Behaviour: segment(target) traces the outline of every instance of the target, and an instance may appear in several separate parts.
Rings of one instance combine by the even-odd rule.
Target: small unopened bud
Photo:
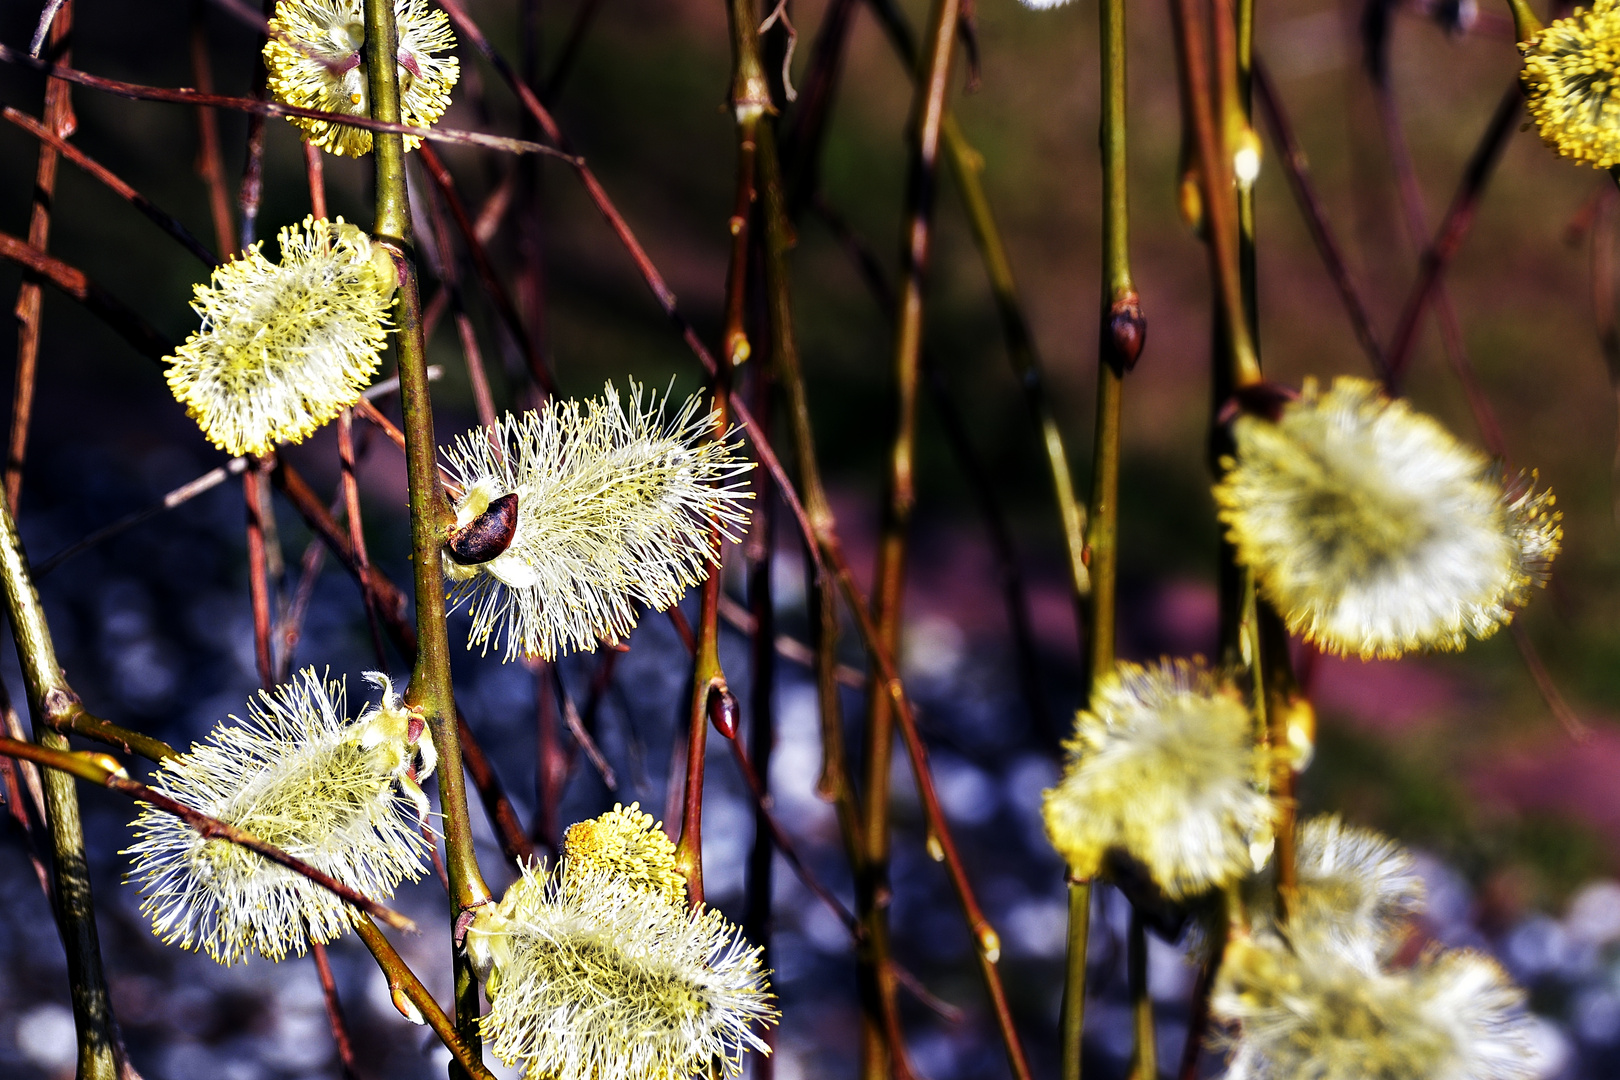
[[[464,565],[474,565],[487,562],[504,553],[510,545],[515,534],[518,522],[518,494],[514,492],[492,499],[484,511],[452,534],[446,545],[446,551],[455,562]]]
[[[420,1025],[425,1024],[425,1019],[419,1010],[406,994],[402,985],[395,983],[391,983],[390,988],[391,1001],[403,1017],[413,1024]]]
[[[711,685],[707,694],[706,707],[708,719],[722,736],[729,740],[735,738],[737,729],[738,706],[734,695],[723,685]]]
[[[1001,942],[998,934],[992,927],[984,926],[978,934],[978,942],[982,953],[987,961],[992,964],[996,964],[999,960],[1001,953]]]
[[[1133,369],[1144,345],[1147,326],[1138,295],[1133,291],[1113,301],[1107,314],[1107,336],[1106,343],[1109,362],[1120,373]]]

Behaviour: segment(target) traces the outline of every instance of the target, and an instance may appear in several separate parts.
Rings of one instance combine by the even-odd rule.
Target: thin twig
[[[811,601],[820,621],[818,687],[822,703],[824,748],[823,789],[840,806],[852,796],[842,770],[842,739],[829,649],[836,647],[837,616],[831,589],[837,588],[855,619],[863,644],[891,698],[922,801],[931,853],[945,864],[973,938],[980,969],[1013,1074],[1019,1080],[1027,1080],[1031,1075],[998,969],[1000,939],[983,914],[958,853],[927,764],[927,754],[893,657],[883,646],[862,595],[843,556],[834,517],[821,485],[807,403],[793,332],[791,296],[785,261],[792,240],[772,128],[761,125],[759,155],[767,236],[766,284],[771,313],[773,358],[787,395],[807,504],[816,529],[808,540],[822,555],[812,580]],[[846,811],[840,810],[841,828],[845,828]]]
[[[878,647],[899,655],[910,523],[915,504],[916,409],[924,333],[925,278],[933,244],[933,220],[942,127],[951,80],[957,24],[961,8],[959,0],[933,0],[924,54],[914,89],[909,130],[907,196],[900,246],[900,275],[892,343],[896,414],[885,474],[881,532],[870,600]],[[875,680],[868,685],[861,814],[864,860],[857,877],[857,905],[866,935],[866,949],[857,952],[882,1006],[879,1014],[863,1017],[863,1077],[879,1080],[891,1058],[899,1075],[906,1064],[897,1046],[883,1047],[901,1038],[897,1023],[893,1024],[895,988],[889,958],[890,769],[894,738],[888,688]]]
[[[262,688],[274,686],[275,667],[271,636],[272,619],[269,575],[266,556],[265,527],[266,510],[268,506],[266,477],[269,466],[261,459],[255,459],[243,474],[243,490],[246,513],[246,530],[250,593],[256,662]]]
[[[7,105],[0,114],[5,119],[47,145],[133,206],[210,268],[219,265],[220,260],[177,219],[158,207],[128,184],[75,146],[32,118]]]
[[[492,429],[496,422],[492,392],[472,321],[465,308],[457,263],[441,204],[442,197],[425,199],[428,214],[426,222],[432,243],[425,251],[436,256],[436,270],[441,277],[442,295],[447,296],[452,311],[480,425]],[[424,337],[431,334],[424,317]]]
[[[1265,65],[1256,57],[1253,69],[1253,85],[1263,114],[1270,128],[1291,189],[1304,217],[1307,228],[1338,292],[1357,339],[1381,379],[1386,373],[1387,363],[1368,309],[1329,224],[1325,210],[1312,182],[1306,154],[1300,146]]]
[[[402,1000],[409,1003],[451,1052],[455,1062],[475,1080],[496,1080],[478,1057],[475,1042],[470,1046],[461,1037],[453,1023],[431,994],[375,925],[363,919],[356,923],[356,933],[372,954],[387,979],[392,997],[397,1005]]]
[[[42,577],[65,561],[131,528],[179,506],[216,487],[230,477],[239,475],[252,463],[250,458],[241,455],[170,491],[158,502],[107,525],[55,554],[34,567],[35,579]],[[367,389],[355,407],[360,410],[370,410],[390,434],[397,433],[397,429],[374,409],[372,401],[395,392],[398,387],[397,378],[390,378]],[[442,368],[429,367],[429,380],[434,381],[442,376]]]
[[[88,308],[148,359],[160,362],[173,351],[174,345],[146,321],[143,317],[89,279],[82,271],[58,259],[44,254],[24,240],[0,231],[0,257],[33,272]]]
[[[357,1080],[353,1048],[325,944],[311,939],[311,951],[321,986],[330,1027],[344,1080]]]
[[[212,108],[200,106],[197,110],[199,142],[196,170],[207,186],[211,216],[219,252],[230,253],[238,250],[238,237],[225,177],[217,116]],[[190,46],[193,77],[202,95],[213,95],[214,88],[206,27],[201,7],[194,8]]]
[[[8,451],[3,477],[5,501],[14,513],[18,512],[21,485],[32,414],[42,323],[41,285],[32,275],[23,275],[13,313],[18,322],[18,350]],[[28,231],[28,244],[43,253],[48,244],[58,165],[58,151],[51,142],[39,147]],[[73,13],[72,5],[56,0],[45,11],[30,52],[37,56],[47,31],[51,38],[53,59],[67,60]],[[47,80],[42,127],[58,139],[71,134],[76,126],[68,85],[60,80]]]
[[[1410,291],[1386,355],[1388,363],[1386,386],[1392,394],[1397,393],[1416,342],[1423,315],[1447,266],[1471,228],[1479,200],[1507,143],[1523,100],[1523,91],[1516,77],[1503,96],[1469,162],[1446,214],[1423,256],[1417,280]]]
[[[37,60],[20,51],[0,44],[0,61],[14,63],[59,79],[130,99],[227,109],[256,115],[329,121],[364,129],[380,134],[409,135],[428,141],[477,146],[515,154],[537,154],[557,158],[577,166],[583,163],[572,155],[547,145],[514,138],[446,128],[422,128],[360,116],[287,106],[276,102],[216,95],[189,88],[165,88],[130,83],[102,77],[61,65]]]
[[[555,396],[556,388],[550,369],[525,327],[507,290],[500,280],[457,191],[451,173],[431,147],[424,145],[420,150],[419,157],[440,196],[449,210],[471,258],[480,284],[495,307],[501,321],[524,356],[531,376],[548,395]],[[448,250],[447,241],[443,250]]]
[[[577,710],[562,681],[560,671],[555,663],[551,663],[552,678],[557,700],[561,703],[566,725],[578,744],[599,774],[604,784],[610,792],[616,791],[618,786],[616,774],[592,736],[585,727]]]
[[[1495,457],[1505,456],[1505,443],[1501,428],[1469,358],[1456,310],[1443,279],[1437,279],[1433,287],[1431,305],[1435,311],[1447,360],[1463,390],[1486,449]],[[1388,75],[1374,84],[1381,126],[1397,180],[1396,186],[1410,241],[1420,249],[1429,234],[1427,209]]]

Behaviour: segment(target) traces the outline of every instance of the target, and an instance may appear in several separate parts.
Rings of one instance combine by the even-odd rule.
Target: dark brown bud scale
[[[447,552],[454,561],[463,565],[474,565],[487,562],[504,553],[510,545],[516,530],[518,519],[518,496],[514,491],[491,501],[484,512],[453,533],[446,545]]]
[[[1289,387],[1268,381],[1263,381],[1236,390],[1233,395],[1223,406],[1216,417],[1219,424],[1228,425],[1241,413],[1257,416],[1274,423],[1280,419],[1284,406],[1298,399],[1298,392]]]
[[[708,718],[718,732],[727,739],[734,739],[736,735],[738,716],[738,706],[735,696],[723,685],[712,685],[707,693],[706,708]]]

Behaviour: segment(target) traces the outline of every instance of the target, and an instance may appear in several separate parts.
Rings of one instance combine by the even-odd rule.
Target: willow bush
[[[422,0],[221,0],[192,12],[195,90],[143,82],[140,49],[120,57],[120,80],[74,66],[72,23],[111,17],[90,3],[54,0],[0,59],[43,99],[5,114],[35,149],[5,166],[35,183],[27,234],[0,234],[0,254],[23,272],[0,570],[33,736],[14,713],[0,742],[11,822],[38,860],[68,962],[81,1078],[135,1076],[111,1001],[88,866],[115,856],[86,845],[79,784],[103,785],[136,801],[125,872],[157,937],[223,964],[316,956],[344,1072],[368,1073],[354,1057],[325,948],[353,930],[374,957],[404,1022],[426,1025],[450,1053],[450,1075],[598,1080],[770,1073],[773,1040],[802,1021],[771,989],[772,846],[849,934],[862,1077],[910,1077],[922,990],[894,943],[896,813],[919,814],[923,849],[944,869],[972,942],[979,1021],[1000,1040],[1011,1075],[1080,1077],[1086,1036],[1100,1023],[1131,1025],[1130,1076],[1515,1080],[1542,1074],[1524,994],[1490,955],[1416,937],[1425,892],[1412,851],[1340,808],[1300,813],[1321,756],[1309,674],[1322,654],[1368,660],[1462,650],[1507,631],[1569,738],[1586,738],[1518,617],[1541,600],[1567,525],[1527,446],[1510,451],[1461,341],[1446,282],[1521,111],[1571,163],[1609,170],[1620,157],[1620,19],[1606,0],[1546,26],[1520,1],[1505,15],[1464,5],[1429,13],[1456,34],[1485,24],[1524,59],[1431,234],[1389,89],[1388,5],[1369,4],[1361,21],[1408,218],[1425,237],[1392,329],[1382,333],[1258,54],[1253,0],[1170,0],[1167,11],[1096,0],[1099,25],[1073,43],[1099,116],[1100,199],[1070,209],[1094,222],[1100,285],[1090,428],[1062,415],[983,178],[998,167],[955,116],[964,83],[1011,75],[964,0],[932,0],[918,33],[888,0],[834,0],[810,10],[729,0],[728,156],[700,163],[732,182],[730,210],[702,223],[726,251],[717,311],[688,318],[644,235],[657,224],[622,206],[550,108],[591,32],[597,0],[586,0],[547,67],[532,40],[541,6]],[[17,527],[36,391],[52,362],[41,288],[57,289],[159,368],[175,400],[229,462],[165,499],[165,510],[239,474],[258,693],[186,750],[88,708],[67,680]],[[972,854],[959,846],[929,763],[929,732],[901,666],[924,452],[923,397],[933,396],[979,491],[1002,567],[1025,706],[1040,712],[1052,663],[1079,689],[1075,716],[1049,748],[1062,773],[1041,801],[1046,839],[1067,866],[1067,952],[1060,1000],[1018,1011]],[[1206,519],[1219,625],[1201,655],[1120,659],[1121,560],[1149,491],[1131,491],[1129,388],[1162,348],[1208,381]],[[933,354],[953,351],[930,266],[959,203],[988,279],[1046,489],[1042,528],[1060,537],[1081,648],[1059,658],[1033,638],[994,469],[972,458],[976,412],[952,407]],[[828,414],[810,408],[824,359],[795,246],[814,221],[837,237],[889,319],[892,368],[883,416],[880,453],[857,463],[881,490],[871,573],[853,565],[826,477]],[[544,288],[542,178],[601,219],[593,244],[627,258],[704,389],[685,398],[618,373],[598,398],[567,397],[582,366],[545,331],[574,298]],[[632,804],[560,827],[571,771],[611,772],[590,730],[613,664],[659,611],[679,632],[687,691],[670,748],[666,822]],[[903,165],[896,270],[830,202],[821,177],[832,102],[860,91],[847,74],[856,22],[872,16],[912,76],[904,130],[874,174]],[[1180,167],[1153,177],[1208,266],[1206,338],[1156,345],[1158,298],[1133,266],[1130,146],[1176,120],[1130,107],[1126,60],[1136,34],[1153,40],[1151,79],[1179,87]],[[64,167],[81,170],[202,262],[183,344],[165,334],[176,313],[147,310],[52,253],[51,230],[77,211],[53,191]],[[217,253],[172,215],[79,149],[73,103],[104,94],[195,117]],[[1263,364],[1261,309],[1299,296],[1262,294],[1257,183],[1284,177],[1343,309],[1301,312],[1342,353],[1363,352],[1371,378],[1292,358],[1284,382]],[[821,797],[834,806],[846,871],[829,887],[804,863],[770,788],[776,651],[808,664],[818,693]],[[732,744],[755,806],[745,927],[705,901],[703,814],[710,737]],[[540,699],[539,760],[523,767],[458,705],[451,659],[465,647],[471,664],[524,666]],[[351,719],[347,672],[298,643],[321,559],[348,569],[376,656],[369,698]],[[385,934],[415,931],[393,892],[431,873],[445,892],[452,997],[437,999]],[[1093,894],[1107,888],[1128,899],[1127,1010],[1086,1015]],[[1147,935],[1180,948],[1199,971],[1180,1063],[1160,1063]],[[1401,395],[1428,318],[1437,313],[1457,381],[1437,399],[1471,410],[1483,450]],[[452,436],[436,419],[428,342],[448,318],[478,426]],[[251,95],[215,94],[209,20],[256,34]],[[803,552],[806,641],[777,633],[776,548]],[[334,428],[337,490],[318,492],[288,449]],[[312,538],[298,583],[281,560],[279,516],[304,522]],[[371,192],[365,221],[330,213],[327,175]],[[265,169],[266,139],[299,139],[303,183]],[[599,653],[584,718],[557,663]],[[404,455],[393,489],[357,464],[367,454]],[[473,797],[489,817],[501,865],[474,847]],[[524,773],[537,805],[526,827],[502,786]],[[410,582],[394,582],[370,552],[409,547]],[[408,523],[363,511],[362,496],[408,503]],[[745,671],[720,647],[724,623],[750,641]],[[264,209],[304,200],[309,216],[281,226]],[[522,27],[525,72],[496,48]],[[896,753],[909,765],[917,800],[895,789]],[[126,273],[149,256],[137,245],[115,252]],[[144,513],[89,538],[109,545]],[[1607,180],[1590,205],[1613,218]],[[246,150],[239,185],[223,163]]]

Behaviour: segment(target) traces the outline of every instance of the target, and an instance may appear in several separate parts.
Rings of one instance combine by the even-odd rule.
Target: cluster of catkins
[[[1474,952],[1430,952],[1397,964],[1406,918],[1422,904],[1410,857],[1392,841],[1328,818],[1298,828],[1296,881],[1281,905],[1260,902],[1282,815],[1273,777],[1308,764],[1312,735],[1304,710],[1282,746],[1258,738],[1251,686],[1194,658],[1100,672],[1070,744],[1066,774],[1044,803],[1049,836],[1078,878],[1125,877],[1173,902],[1224,892],[1223,925],[1199,940],[1224,952],[1210,1002],[1230,1041],[1230,1077],[1506,1080],[1527,1075],[1520,996],[1493,961]],[[1310,382],[1286,405],[1238,416],[1215,498],[1236,556],[1289,629],[1326,651],[1374,658],[1459,647],[1500,629],[1542,581],[1561,538],[1551,496],[1455,441],[1441,426],[1362,380],[1341,378],[1324,392]],[[627,635],[640,608],[665,609],[708,571],[719,539],[745,527],[747,493],[734,481],[746,468],[694,397],[675,408],[633,386],[626,401],[609,386],[602,399],[550,405],[460,437],[444,454],[456,525],[443,557],[451,605],[471,612],[471,647],[548,658]],[[729,1075],[775,1013],[757,953],[719,913],[689,907],[670,841],[634,806],[571,827],[557,868],[526,867],[502,900],[476,910],[466,937],[491,1002],[483,1030],[496,1054],[534,1078],[688,1077],[718,1064]],[[275,844],[375,900],[422,874],[432,835],[422,783],[436,763],[421,722],[377,673],[383,701],[346,720],[342,686],[309,670],[249,704],[247,719],[160,766],[158,789]],[[352,405],[377,370],[398,275],[392,253],[340,217],[283,228],[277,264],[252,247],[195,289],[202,326],[171,358],[167,381],[210,440],[230,453],[261,454],[302,439]],[[229,964],[251,951],[275,960],[346,932],[354,913],[301,876],[155,812],[142,813],[131,853],[157,933]],[[1620,37],[1614,3],[1600,0],[1590,12],[1554,24],[1523,45],[1532,113],[1565,154],[1606,167],[1620,160],[1612,59],[1593,60],[1595,44]],[[368,117],[361,0],[280,0],[264,53],[272,94],[290,106]],[[445,111],[458,72],[447,18],[421,0],[396,0],[402,119],[429,126]],[[372,133],[331,119],[295,119],[309,141],[337,155],[367,154]]]
[[[1392,841],[1329,818],[1303,824],[1295,837],[1296,884],[1272,890],[1278,822],[1291,822],[1274,778],[1308,766],[1314,734],[1308,706],[1290,711],[1274,744],[1257,718],[1252,681],[1193,658],[1151,665],[1121,663],[1098,678],[1070,741],[1065,775],[1043,804],[1048,835],[1077,878],[1110,878],[1156,902],[1185,903],[1209,894],[1225,898],[1197,947],[1224,947],[1211,999],[1212,1015],[1230,1025],[1229,1077],[1253,1078],[1514,1080],[1532,1075],[1520,994],[1492,959],[1471,951],[1425,952],[1413,962],[1395,963],[1407,916],[1422,905],[1409,856]],[[1293,401],[1238,415],[1214,497],[1237,560],[1253,574],[1257,591],[1295,632],[1324,651],[1370,658],[1424,649],[1457,649],[1504,626],[1544,578],[1562,536],[1550,493],[1533,491],[1533,476],[1506,477],[1483,455],[1456,442],[1440,425],[1362,379],[1340,378],[1325,393],[1311,380]]]
[[[442,470],[456,520],[441,556],[451,607],[471,612],[470,645],[514,657],[551,657],[628,636],[641,609],[666,609],[708,574],[722,538],[735,539],[746,526],[748,493],[736,479],[749,469],[730,439],[714,439],[715,417],[693,396],[677,406],[632,384],[627,398],[613,390],[586,402],[555,402],[459,438],[444,452]],[[753,1029],[776,1018],[759,955],[719,913],[688,905],[670,841],[634,805],[569,829],[564,860],[554,873],[527,866],[501,902],[480,909],[467,934],[493,1007],[482,1025],[495,1053],[533,1078],[685,1077],[719,1065],[738,1073],[745,1048],[767,1049]],[[381,673],[367,673],[383,698],[348,720],[344,685],[308,669],[248,703],[247,715],[158,767],[155,789],[280,848],[369,899],[385,901],[402,881],[420,878],[435,840],[423,783],[437,763],[424,723]],[[351,223],[308,218],[279,233],[280,262],[271,262],[256,243],[194,290],[201,326],[169,360],[168,385],[209,439],[228,453],[262,455],[303,439],[353,405],[378,369],[399,274],[391,251]],[[332,893],[244,848],[201,836],[175,817],[147,809],[136,819],[132,876],[144,890],[142,908],[160,937],[229,965],[253,953],[275,960],[343,935],[360,916]],[[285,105],[368,118],[361,0],[280,0],[264,51],[270,91]],[[395,0],[402,121],[425,128],[443,114],[458,73],[447,17],[421,0]],[[371,131],[333,120],[297,118],[308,141],[334,154],[360,156],[372,150]]]

